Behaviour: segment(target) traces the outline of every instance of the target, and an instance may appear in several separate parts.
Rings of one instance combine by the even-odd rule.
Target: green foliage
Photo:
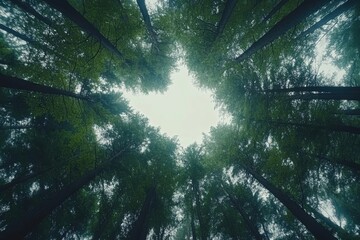
[[[25,216],[38,206],[46,206],[56,194],[71,187],[89,173],[97,172],[63,202],[46,214],[40,224],[30,227],[25,239],[129,239],[132,229],[143,229],[149,239],[313,239],[312,233],[278,195],[286,196],[338,238],[355,239],[359,236],[360,213],[356,205],[359,201],[360,137],[359,101],[349,98],[359,93],[359,4],[306,36],[301,34],[345,1],[331,1],[283,34],[275,31],[276,39],[240,63],[236,59],[302,3],[294,0],[288,1],[265,22],[265,17],[279,1],[237,1],[232,9],[226,8],[232,0],[162,1],[157,9],[149,12],[153,35],[149,30],[135,1],[112,1],[108,0],[68,1],[74,8],[118,50],[121,56],[111,51],[91,33],[42,1],[14,1],[1,1],[0,70],[2,75],[17,77],[33,83],[66,91],[79,97],[69,97],[63,94],[45,94],[18,87],[0,88],[0,237],[13,225],[17,230]],[[212,90],[219,107],[232,116],[232,123],[213,127],[202,143],[191,145],[181,152],[176,140],[161,134],[160,130],[150,126],[146,118],[132,112],[120,89],[148,92],[165,91],[170,82],[169,75],[178,59],[185,61],[200,87]],[[322,58],[346,73],[340,80],[320,72],[319,51],[322,47]],[[334,86],[333,90],[309,90],[313,87]],[[155,193],[151,203],[147,202],[151,188]],[[347,91],[339,86],[354,87]],[[37,13],[24,9],[24,4]],[[316,98],[322,94],[329,99]]]

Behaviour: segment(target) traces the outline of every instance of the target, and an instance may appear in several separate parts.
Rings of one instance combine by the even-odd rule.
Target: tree
[[[141,12],[147,30],[155,46],[156,45],[158,44],[157,36],[153,28],[148,11],[146,7],[145,0],[137,0],[137,3]]]
[[[252,55],[257,51],[262,48],[268,45],[290,29],[298,24],[311,14],[317,11],[328,2],[323,0],[309,1],[306,0],[299,5],[296,9],[283,18],[277,23],[267,32],[258,40],[252,44],[249,48],[236,58],[237,63],[243,61]]]
[[[145,240],[148,233],[148,226],[149,216],[154,206],[154,204],[156,197],[156,187],[154,186],[147,191],[146,197],[144,201],[139,214],[135,222],[134,223],[132,228],[129,233],[129,239],[137,239],[141,240],[141,239]]]
[[[27,3],[20,0],[11,0],[12,3],[16,5],[24,11],[27,12],[31,14],[41,21],[46,24],[50,27],[53,27],[53,24],[50,19],[47,18],[42,15],[37,11],[33,8]]]
[[[208,224],[204,216],[203,204],[204,204],[201,200],[202,193],[200,189],[201,187],[201,180],[204,170],[201,164],[201,151],[196,144],[194,144],[187,148],[183,158],[185,158],[187,171],[189,175],[187,176],[189,183],[187,196],[189,199],[189,209],[191,217],[192,234],[195,239],[197,236],[202,240],[207,239],[209,233],[208,230]],[[199,223],[197,228],[194,222],[196,218]]]
[[[294,201],[264,178],[251,169],[249,168],[245,168],[245,171],[248,173],[258,181],[269,191],[282,203],[296,216],[299,221],[301,221],[314,236],[315,238],[320,239],[336,239],[330,231],[320,224],[303,209]]]
[[[224,30],[226,25],[229,20],[236,5],[237,1],[233,0],[227,0],[222,14],[220,20],[217,25],[214,39],[215,39],[220,35],[221,35]]]
[[[350,9],[355,6],[356,2],[357,1],[351,0],[346,1],[346,2],[339,6],[330,13],[325,16],[320,20],[313,25],[305,31],[300,34],[297,38],[300,39],[304,37],[309,34],[313,33],[314,31],[327,23],[333,19],[334,19],[340,15],[344,12],[349,10]]]
[[[228,194],[230,201],[233,206],[239,213],[243,219],[248,228],[253,236],[256,240],[260,240],[264,239],[259,232],[255,225],[242,207],[244,204],[239,201],[239,200],[235,198],[230,194]]]
[[[15,77],[0,74],[0,80],[1,78],[0,86],[2,87],[20,90],[23,90],[37,92],[41,93],[58,95],[67,96],[77,99],[81,100],[90,101],[88,97],[77,94],[67,91],[59,89],[30,82],[30,81],[25,80]]]
[[[79,26],[85,31],[100,42],[100,44],[106,48],[112,53],[121,59],[125,61],[126,64],[130,65],[132,64],[128,59],[124,59],[124,57],[122,53],[105,37],[87,20],[74,8],[71,5],[68,1],[65,1],[61,3],[51,0],[45,0],[45,2],[51,6],[59,11]]]
[[[99,168],[90,172],[68,186],[56,194],[52,196],[46,201],[39,206],[34,207],[32,210],[26,213],[19,219],[13,222],[8,225],[5,231],[1,232],[1,238],[6,239],[23,239],[29,232],[33,231],[36,226],[57,207],[64,201],[81,188],[86,185],[97,176],[100,172],[104,170],[103,168]]]
[[[276,15],[276,12],[280,10],[288,1],[289,0],[281,0],[273,7],[275,8],[272,8],[270,12],[264,17],[263,21],[264,23],[270,19],[275,13]]]

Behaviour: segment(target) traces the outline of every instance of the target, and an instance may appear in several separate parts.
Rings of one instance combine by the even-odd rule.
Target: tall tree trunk
[[[355,6],[356,2],[358,2],[358,0],[348,0],[348,1],[344,3],[328,14],[316,23],[306,30],[300,34],[299,35],[297,38],[297,40],[299,40],[304,37],[312,33],[317,29],[328,23],[330,20],[334,19],[343,13],[349,10],[353,7]]]
[[[360,96],[360,87],[353,87],[333,86],[309,86],[307,87],[295,87],[291,88],[271,89],[265,90],[262,92],[269,93],[287,93],[292,92],[296,93],[305,92],[314,92],[323,93],[344,94],[359,94]]]
[[[309,232],[313,234],[316,239],[323,240],[325,239],[330,240],[336,240],[332,233],[313,218],[312,216],[305,212],[303,208],[302,208],[293,200],[285,193],[263,177],[251,169],[243,166],[246,172],[252,176],[261,184],[281,202],[309,231]]]
[[[102,167],[93,170],[86,174],[76,181],[65,187],[60,191],[54,194],[48,199],[32,209],[26,212],[24,215],[10,223],[4,231],[0,233],[0,239],[7,239],[18,240],[22,239],[29,233],[46,217],[56,208],[62,204],[66,200],[80,189],[88,184],[100,173],[106,168]]]
[[[151,213],[152,209],[153,210],[156,197],[156,187],[154,186],[153,185],[147,193],[138,217],[133,226],[133,227],[129,233],[129,238],[127,239],[136,240],[145,240],[148,233],[149,228],[148,230],[149,217]]]
[[[349,87],[337,86],[339,87],[331,86],[310,86],[308,87],[295,87],[291,88],[273,89],[265,90],[262,92],[269,93],[299,93],[287,97],[290,99],[294,99],[311,100],[317,99],[326,100],[355,100],[360,101],[360,87]]]
[[[192,179],[193,197],[194,195],[196,205],[195,207],[199,222],[200,238],[201,240],[205,240],[207,239],[206,235],[207,235],[204,229],[204,223],[202,215],[201,206],[200,195],[199,184],[197,180],[196,179]]]
[[[25,35],[18,32],[0,23],[0,29],[1,29],[24,41],[38,47],[41,45],[34,40]],[[44,45],[43,47],[45,48]]]
[[[151,23],[151,21],[145,2],[145,0],[136,0],[141,13],[142,14],[145,25],[148,32],[149,33],[152,40],[153,44],[157,45],[158,44],[157,35],[155,32]]]
[[[31,129],[37,127],[34,125],[14,125],[8,126],[4,125],[6,126],[0,126],[0,131],[9,130],[16,130]]]
[[[298,7],[283,18],[277,23],[267,32],[258,40],[251,45],[251,46],[235,59],[237,62],[241,62],[251,56],[256,52],[262,48],[268,45],[292,28],[298,24],[310,15],[317,11],[323,6],[329,2],[328,0],[304,0]]]
[[[195,221],[194,210],[192,206],[192,202],[191,205],[191,220],[190,218],[191,224],[191,228],[192,238],[193,240],[197,240],[196,232]]]
[[[267,123],[272,125],[281,126],[289,126],[301,128],[307,128],[317,130],[322,130],[336,132],[344,132],[354,134],[360,134],[360,128],[346,125],[342,125],[328,124],[327,126],[315,124],[307,123],[298,123],[290,122],[267,120],[254,120],[254,121],[263,123]]]
[[[85,18],[66,0],[61,1],[57,0],[44,0],[46,3],[52,7],[60,12],[81,28],[86,32],[99,41],[101,45],[107,49],[112,53],[121,59],[125,61],[126,64],[131,65],[132,63],[130,60],[126,59],[123,55],[105,36],[101,34],[97,28],[93,25]]]
[[[354,116],[360,116],[360,109],[348,109],[346,110],[342,110],[341,109],[340,114]]]
[[[31,179],[39,176],[51,170],[51,168],[47,168],[49,169],[44,169],[44,170],[28,174],[27,175],[16,178],[15,178],[11,181],[5,184],[1,185],[0,186],[0,193],[1,193],[7,190],[11,189],[18,184],[23,183]]]
[[[0,73],[0,87],[9,88],[11,89],[22,90],[41,93],[56,95],[66,96],[81,100],[90,101],[88,97],[77,94],[64,90],[51,87],[35,83],[15,77],[4,75]]]
[[[326,93],[317,93],[315,94],[309,93],[305,94],[295,94],[287,97],[288,99],[293,100],[299,99],[300,100],[345,100],[352,101],[350,100],[360,101],[360,94],[346,94]]]
[[[355,173],[360,173],[360,164],[353,161],[345,160],[346,159],[340,160],[338,159],[334,160],[324,156],[320,155],[312,155],[315,157],[321,160],[324,160],[330,163],[334,163],[347,167],[347,168],[352,170]]]
[[[239,213],[243,219],[245,224],[250,231],[253,236],[256,240],[264,240],[263,236],[260,233],[256,226],[250,219],[248,215],[245,211],[241,206],[242,205],[244,205],[241,202],[230,194],[227,194],[233,206]]]
[[[215,34],[215,39],[220,36],[223,32],[225,28],[225,27],[229,20],[236,6],[237,2],[237,0],[227,0],[225,4],[224,10],[223,10],[220,21],[218,23]]]
[[[102,193],[102,197],[106,199],[103,201],[100,200],[100,209],[98,213],[98,220],[94,231],[92,235],[92,240],[100,240],[104,232],[108,227],[113,217],[113,210],[116,206],[116,201],[120,196],[120,191],[116,191],[112,197],[111,202],[107,202],[111,199],[107,199],[105,192]]]
[[[320,220],[331,229],[337,233],[342,239],[346,239],[351,240],[349,239],[354,239],[356,238],[345,231],[345,230],[333,222],[315,209],[309,206],[305,207],[317,218]]]
[[[289,0],[280,0],[272,9],[265,17],[262,22],[261,24],[265,24],[269,19],[283,7]]]
[[[16,5],[25,12],[26,12],[32,15],[37,19],[41,21],[51,27],[53,27],[53,24],[50,19],[49,19],[45,17],[39,13],[27,3],[21,0],[10,0],[12,3]]]
[[[18,240],[22,239],[29,233],[34,230],[37,225],[55,209],[59,206],[66,200],[80,189],[85,186],[89,184],[98,175],[106,170],[110,166],[114,159],[118,157],[122,154],[124,150],[120,150],[114,155],[105,161],[106,164],[99,167],[89,172],[75,181],[68,185],[58,192],[53,194],[46,200],[42,202],[35,207],[27,211],[24,215],[8,224],[6,229],[0,233],[0,239],[5,239]]]
[[[1,29],[14,36],[30,44],[34,47],[42,50],[46,53],[50,53],[62,58],[63,59],[66,61],[67,60],[63,54],[62,53],[58,53],[51,49],[43,45],[31,38],[24,34],[18,32],[0,23],[0,29]],[[12,63],[6,63],[5,64],[9,65]]]

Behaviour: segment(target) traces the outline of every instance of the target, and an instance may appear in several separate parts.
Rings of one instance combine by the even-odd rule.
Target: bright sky
[[[215,109],[215,104],[212,99],[210,92],[198,89],[194,84],[194,78],[188,74],[186,66],[180,64],[178,71],[174,71],[171,75],[172,84],[168,87],[168,91],[163,94],[157,93],[151,93],[147,95],[139,93],[124,92],[124,96],[129,102],[131,107],[136,111],[140,112],[148,118],[151,125],[155,127],[160,127],[161,131],[171,137],[177,136],[182,147],[186,147],[195,142],[201,143],[203,133],[208,133],[211,126],[216,126],[222,119],[219,110]]]

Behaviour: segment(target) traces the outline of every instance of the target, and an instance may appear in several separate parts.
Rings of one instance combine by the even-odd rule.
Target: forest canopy
[[[360,64],[360,1],[353,0],[159,0],[153,10],[144,0],[3,0],[0,6],[0,239],[130,239],[134,240],[205,239],[360,239]],[[175,138],[168,137],[149,124],[145,116],[134,112],[122,95],[123,89],[145,93],[164,92],[171,83],[170,74],[180,60],[184,61],[200,87],[211,90],[220,109],[231,116],[231,122],[213,127],[201,142],[182,149]]]

